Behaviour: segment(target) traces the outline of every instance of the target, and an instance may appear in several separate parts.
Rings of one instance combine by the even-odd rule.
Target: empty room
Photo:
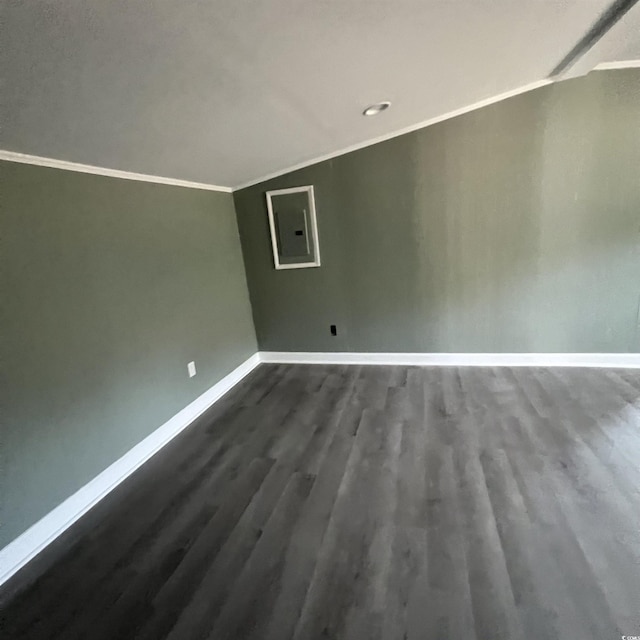
[[[0,166],[0,635],[5,640],[640,640],[640,1],[634,0],[267,0],[253,3],[223,0],[6,0],[2,6]]]

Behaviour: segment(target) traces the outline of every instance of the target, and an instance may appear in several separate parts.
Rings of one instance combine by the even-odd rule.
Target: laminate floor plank
[[[207,638],[225,640],[236,638],[252,638],[261,639],[274,602],[279,591],[285,552],[293,529],[299,517],[301,508],[309,493],[314,481],[313,476],[295,471],[291,476],[289,482],[268,521],[248,560],[235,583],[228,598]]]
[[[262,364],[0,588],[2,640],[108,639],[413,640],[501,639],[518,640],[612,640],[640,634],[640,371],[629,369],[303,365]]]
[[[149,604],[148,614],[148,622],[136,630],[136,637],[145,638],[164,637],[180,614],[183,607],[187,604],[206,570],[226,541],[254,494],[258,490],[273,464],[271,459],[255,458],[241,474],[236,482],[230,489],[220,508],[203,529],[197,540]]]
[[[213,562],[209,565],[203,578],[188,603],[181,612],[168,637],[172,640],[204,637],[217,617],[229,594],[262,533],[264,527],[287,484],[292,473],[291,469],[276,462],[254,497]]]
[[[290,638],[295,628],[305,600],[333,509],[342,481],[354,442],[362,411],[357,394],[353,394],[348,405],[340,409],[335,429],[332,433],[331,441],[317,473],[317,477],[312,488],[308,499],[302,509],[298,523],[285,557],[282,585],[275,604],[265,635],[265,639],[276,640],[280,638]]]
[[[535,477],[534,490],[529,495],[537,500],[531,508],[532,512],[538,514],[545,526],[542,532],[551,531],[553,535],[546,534],[544,538],[551,548],[551,553],[561,569],[561,580],[565,582],[569,596],[567,608],[572,604],[578,609],[580,619],[587,625],[580,631],[588,637],[613,638],[623,634],[611,610],[611,603],[607,600],[605,586],[594,571],[593,560],[584,545],[584,537],[587,531],[582,529],[566,508],[568,495],[575,501],[581,489],[580,485],[576,486],[557,468],[563,466],[562,459],[563,453],[555,453],[553,446],[548,446],[549,425],[539,423],[526,409],[526,403],[518,404],[511,426],[520,437],[528,442],[527,450],[537,453],[537,458],[529,454],[520,460],[517,456],[511,456],[515,460],[519,460],[524,468],[521,477],[522,487],[529,488]],[[613,567],[610,571],[615,583],[620,579]],[[517,395],[522,393],[521,388],[515,385],[514,390]],[[535,463],[535,472],[526,467]],[[598,552],[605,552],[606,544]],[[610,528],[609,535],[614,535]]]

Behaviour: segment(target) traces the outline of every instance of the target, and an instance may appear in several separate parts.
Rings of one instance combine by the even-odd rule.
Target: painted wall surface
[[[234,194],[259,348],[271,351],[432,352],[639,352],[640,344],[640,70],[595,72],[586,77],[551,85],[441,123],[250,187]],[[322,268],[274,271],[264,193],[269,190],[311,184],[315,186]],[[338,336],[331,337],[328,325],[338,324]]]
[[[224,376],[257,351],[232,198],[230,194],[130,181],[5,162],[0,163],[2,202],[2,472],[0,547],[6,544]],[[196,361],[197,376],[189,380],[186,363]]]

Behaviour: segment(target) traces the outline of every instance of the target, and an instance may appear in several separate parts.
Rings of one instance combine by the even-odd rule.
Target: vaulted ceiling
[[[4,10],[4,45],[2,49],[5,103],[0,149],[121,170],[234,187],[283,170],[412,127],[472,104],[543,81],[610,7],[612,0],[270,0],[256,3],[229,0],[7,0]],[[636,4],[565,72],[567,76],[585,73],[605,62],[640,59],[640,4]],[[377,117],[362,117],[363,108],[380,100],[391,100],[392,108]]]

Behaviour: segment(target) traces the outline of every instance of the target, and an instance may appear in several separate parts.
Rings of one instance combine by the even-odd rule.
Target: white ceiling
[[[605,10],[612,0],[276,0],[245,2],[234,0],[9,0],[4,3],[4,45],[2,49],[5,104],[0,149],[121,170],[227,186],[236,186],[379,137],[545,78]],[[640,5],[636,5],[585,57],[585,72],[604,61],[640,58]],[[378,100],[392,100],[392,108],[378,117],[364,118],[361,109]]]
[[[572,68],[568,70],[566,77],[587,73],[595,67],[599,65],[606,68],[609,64],[624,61],[636,61],[640,67],[640,2],[639,2],[597,42],[585,55],[580,58]]]

